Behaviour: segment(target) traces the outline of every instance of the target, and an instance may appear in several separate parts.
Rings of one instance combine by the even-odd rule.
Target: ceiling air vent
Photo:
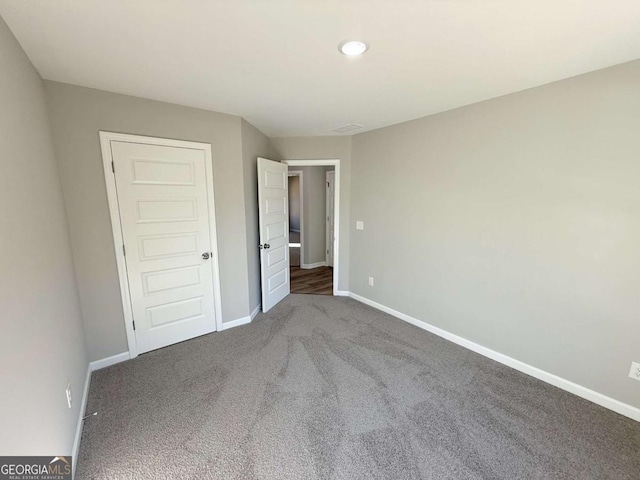
[[[363,128],[363,125],[357,124],[348,124],[335,129],[333,131],[340,133],[346,133],[361,129]]]

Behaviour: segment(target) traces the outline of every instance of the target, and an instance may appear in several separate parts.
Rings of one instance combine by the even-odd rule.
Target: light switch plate
[[[356,221],[356,229],[359,230],[364,230],[364,222],[362,221]]]

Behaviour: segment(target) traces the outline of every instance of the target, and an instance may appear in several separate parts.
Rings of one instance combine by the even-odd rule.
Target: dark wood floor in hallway
[[[312,269],[304,269],[292,266],[290,269],[290,289],[291,293],[306,294],[333,295],[333,267],[320,267]]]

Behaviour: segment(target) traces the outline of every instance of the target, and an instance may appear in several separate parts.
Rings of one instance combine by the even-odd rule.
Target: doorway
[[[290,289],[292,293],[335,295],[338,290],[339,260],[337,253],[339,234],[337,226],[339,215],[339,177],[340,161],[333,160],[285,160],[281,163],[288,164],[290,172],[301,172],[300,179],[301,207],[300,205],[301,226],[300,230],[301,256],[299,267],[292,262],[290,268]]]
[[[328,295],[333,295],[333,221],[334,166],[319,166],[296,167],[296,170],[289,169],[289,235],[290,257],[290,293]]]
[[[262,305],[262,312],[267,312],[290,293],[292,282],[308,276],[320,273],[317,269],[322,268],[323,277],[305,281],[305,283],[321,281],[326,284],[322,292],[316,283],[314,291],[303,292],[339,295],[338,281],[340,269],[339,240],[340,198],[340,159],[318,160],[284,160],[280,162],[258,157],[257,163],[258,177],[258,186],[259,226],[260,238],[258,247],[260,251]],[[289,172],[290,166],[292,171],[302,170],[303,183],[300,187],[302,194],[300,222],[300,267],[294,267],[293,274],[290,264],[290,241]],[[315,202],[320,208],[320,215],[316,217],[320,233],[312,238],[308,235],[310,222],[307,184],[310,176],[305,167],[325,167],[317,169],[320,182],[316,187],[321,193],[320,201]],[[332,220],[333,234],[329,234],[328,242],[333,248],[333,267],[326,265],[327,259],[326,175],[327,171],[334,171],[333,201],[334,211]],[[316,253],[309,253],[312,248]]]
[[[130,357],[218,330],[221,325],[221,311],[212,169],[211,146],[207,144],[105,132],[100,132],[104,168]]]
[[[289,255],[291,267],[301,267],[301,263],[304,256],[302,239],[304,227],[304,220],[303,216],[304,208],[304,194],[303,190],[304,180],[304,175],[302,170],[293,170],[289,169],[288,176],[288,194],[289,216]]]

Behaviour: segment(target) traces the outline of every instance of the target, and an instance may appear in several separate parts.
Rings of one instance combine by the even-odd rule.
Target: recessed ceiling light
[[[339,47],[340,52],[347,56],[357,56],[363,54],[368,48],[367,44],[361,41],[349,40],[351,41],[345,41],[340,44]]]

